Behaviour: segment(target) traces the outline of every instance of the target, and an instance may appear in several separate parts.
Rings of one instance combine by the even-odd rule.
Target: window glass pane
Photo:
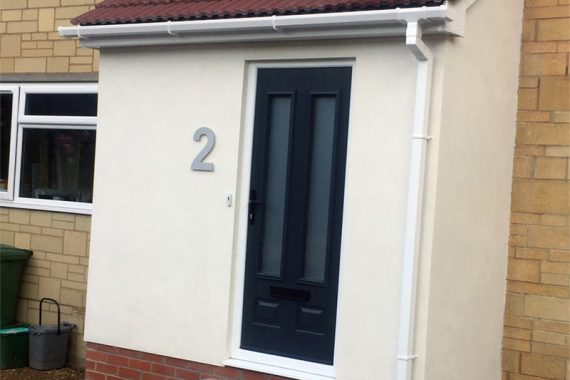
[[[269,128],[267,178],[265,204],[261,206],[265,209],[261,273],[267,275],[280,276],[283,240],[286,184],[287,174],[291,98],[287,96],[275,96],[270,98],[270,117]]]
[[[0,93],[0,191],[7,192],[9,173],[10,149],[11,133],[12,115],[13,93]]]
[[[32,93],[26,95],[25,115],[62,116],[96,116],[97,112],[97,94],[36,94]]]
[[[307,224],[305,250],[304,280],[324,282],[327,253],[327,248],[331,179],[334,143],[336,98],[332,96],[318,96],[313,98],[312,148],[311,159],[309,201],[307,216]]]
[[[95,130],[36,129],[24,128],[22,139],[22,153],[20,191],[20,197],[92,203],[92,196],[95,146]]]

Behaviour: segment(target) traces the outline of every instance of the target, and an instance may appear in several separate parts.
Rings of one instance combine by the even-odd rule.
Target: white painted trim
[[[76,202],[72,202],[50,201],[49,200],[50,204],[44,203],[40,204],[36,203],[29,203],[27,198],[20,198],[19,202],[0,200],[0,207],[11,208],[34,210],[50,211],[59,212],[63,212],[73,214],[78,214],[91,215],[93,211],[92,204],[85,203],[85,208],[81,208],[77,207]],[[58,203],[57,205],[50,203]]]
[[[50,116],[26,115],[25,110],[26,98],[28,94],[81,94],[98,93],[98,84],[80,84],[76,85],[70,84],[61,84],[47,83],[45,84],[21,85],[19,113],[18,114],[18,123],[43,124],[80,124],[87,125],[91,124],[95,125],[97,122],[97,117],[83,116]]]
[[[12,200],[14,196],[14,178],[16,154],[17,128],[17,123],[19,95],[19,86],[12,86],[0,85],[0,92],[5,93],[12,93],[12,108],[11,123],[9,127],[11,131],[10,135],[9,150],[9,154],[7,186],[7,191],[0,191],[0,200]]]
[[[79,38],[82,46],[91,48],[160,45],[234,42],[275,41],[367,37],[404,36],[407,22],[416,22],[420,19],[429,21],[425,33],[436,34],[455,35],[454,31],[447,28],[448,22],[452,21],[448,12],[447,4],[435,7],[428,7],[331,13],[242,18],[146,23],[98,25],[90,26],[58,27],[61,36],[67,38]]]
[[[254,370],[304,380],[330,380],[336,377],[336,365],[326,365],[240,349],[243,306],[243,297],[245,274],[245,264],[248,226],[247,217],[251,171],[257,78],[257,73],[259,68],[324,67],[354,67],[354,59],[348,59],[321,60],[277,61],[248,62],[246,68],[244,114],[242,129],[240,156],[240,164],[236,196],[236,209],[234,242],[233,246],[234,254],[231,305],[231,314],[229,324],[229,347],[230,359],[226,360],[224,364],[236,367]],[[339,289],[341,280],[339,272]]]

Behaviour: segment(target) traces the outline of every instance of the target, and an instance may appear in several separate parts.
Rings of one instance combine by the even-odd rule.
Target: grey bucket
[[[66,363],[70,334],[75,325],[69,322],[61,322],[60,306],[58,302],[50,298],[43,298],[40,300],[39,321],[39,325],[33,325],[29,327],[29,365],[32,369],[43,370],[55,369],[65,367]],[[57,306],[58,314],[56,325],[42,325],[42,305],[44,301],[49,301],[53,303]]]

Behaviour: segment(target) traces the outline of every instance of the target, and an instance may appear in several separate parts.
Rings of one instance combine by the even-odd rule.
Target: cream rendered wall
[[[103,50],[100,77],[100,100],[92,239],[87,306],[86,340],[218,365],[229,356],[231,317],[232,276],[241,263],[236,262],[236,228],[246,217],[226,205],[226,195],[232,192],[240,203],[238,180],[244,169],[238,162],[243,137],[247,61],[315,59],[354,59],[343,239],[341,264],[337,337],[337,361],[338,379],[391,378],[395,371],[404,222],[416,69],[416,62],[401,38],[279,44],[229,45],[111,50]],[[214,173],[192,172],[189,165],[202,146],[192,140],[193,131],[204,126],[215,130],[216,146],[208,159],[216,165]],[[433,45],[437,52],[443,41]]]
[[[433,228],[428,226],[423,250],[421,304],[418,343],[420,356],[415,379],[444,380],[468,380],[495,379],[500,377],[501,340],[504,303],[512,160],[515,130],[517,77],[519,61],[523,1],[478,0],[468,11],[465,37],[449,43],[439,59],[443,59],[445,78],[441,90],[441,108],[434,113],[442,121],[433,125],[440,157],[432,157],[428,171],[431,179],[428,192],[429,219],[433,218]]]

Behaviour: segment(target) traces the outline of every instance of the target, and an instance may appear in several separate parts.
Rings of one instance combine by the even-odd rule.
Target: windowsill
[[[301,380],[335,380],[336,378],[334,367],[292,359],[278,357],[271,355],[260,354],[243,350],[239,350],[238,355],[224,361],[223,364],[227,366],[254,371]],[[273,360],[264,360],[269,358]]]
[[[42,204],[30,203],[20,200],[16,202],[7,200],[0,200],[0,207],[13,208],[36,210],[48,211],[61,212],[75,214],[92,215],[92,205],[90,204],[82,203],[85,206],[79,207],[56,205]]]

